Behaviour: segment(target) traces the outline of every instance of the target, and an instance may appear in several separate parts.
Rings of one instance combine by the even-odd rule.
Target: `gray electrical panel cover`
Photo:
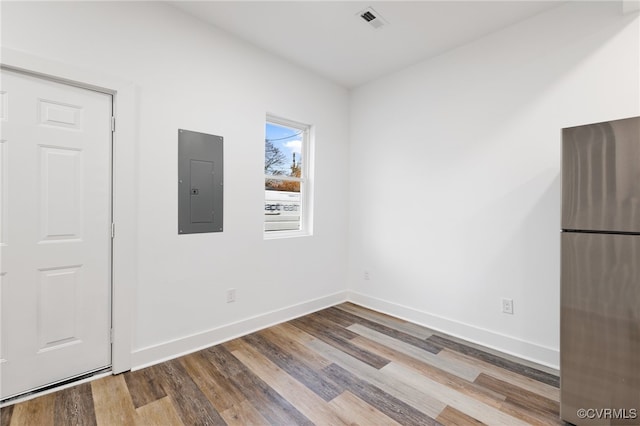
[[[179,180],[178,193],[178,227],[179,234],[218,232],[223,231],[223,137],[179,129],[178,134],[178,176]]]

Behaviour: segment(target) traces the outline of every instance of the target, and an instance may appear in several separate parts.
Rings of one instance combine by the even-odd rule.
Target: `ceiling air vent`
[[[369,7],[359,12],[358,15],[361,19],[375,29],[379,29],[389,23],[381,17],[379,13],[376,12],[373,8]]]

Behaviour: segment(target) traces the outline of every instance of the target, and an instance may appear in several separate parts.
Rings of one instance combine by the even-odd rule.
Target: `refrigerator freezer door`
[[[562,154],[562,229],[625,232],[640,232],[640,117],[632,118],[563,129]]]
[[[562,264],[561,269],[561,331],[560,360],[561,382],[561,418],[576,425],[640,425],[640,236],[626,235],[563,232],[561,243]],[[580,409],[589,410],[613,410],[579,412]]]

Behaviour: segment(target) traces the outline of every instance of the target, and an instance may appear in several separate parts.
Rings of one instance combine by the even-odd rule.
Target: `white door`
[[[2,70],[0,84],[0,179],[0,291],[1,322],[0,333],[0,400],[27,391],[109,366],[111,361],[110,325],[111,319],[111,138],[112,96],[14,72]]]

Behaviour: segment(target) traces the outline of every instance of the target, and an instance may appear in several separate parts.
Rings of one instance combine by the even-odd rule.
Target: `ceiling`
[[[537,1],[370,1],[172,1],[172,5],[267,51],[315,72],[349,89],[444,52],[556,6],[563,2],[558,0]],[[360,17],[360,12],[370,6],[387,24],[376,30]]]

